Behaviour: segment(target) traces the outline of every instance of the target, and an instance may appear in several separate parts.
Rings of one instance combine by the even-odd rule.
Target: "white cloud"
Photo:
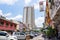
[[[18,0],[0,0],[0,4],[6,4],[11,5],[15,4]]]
[[[37,0],[40,1],[47,1],[45,0]]]
[[[27,5],[33,0],[24,0],[25,4],[26,5]]]
[[[3,15],[2,10],[0,10],[0,15]]]
[[[11,14],[13,13],[8,13],[3,16],[7,17],[13,15]]]
[[[37,27],[42,27],[43,25],[42,24],[44,21],[44,17],[40,17],[35,20],[35,25],[36,23]]]
[[[46,0],[34,0],[38,2],[34,3],[31,4],[34,5],[34,9],[39,9],[37,10],[41,9],[38,7],[40,6],[39,3],[40,1],[44,1],[43,4],[44,2],[43,6],[44,4],[44,9],[45,7],[46,2],[45,4]],[[29,6],[29,4],[33,1],[31,0],[24,0],[25,4],[25,6]]]
[[[5,19],[11,20],[15,20],[23,22],[22,21],[22,15],[18,14],[20,15],[17,15],[13,17],[8,17]],[[12,15],[11,14],[11,16],[12,16]]]
[[[0,11],[0,15],[4,16],[5,17],[7,18],[5,19],[9,19],[10,21],[10,19],[14,20],[18,20],[22,21],[22,15],[19,14],[14,17],[11,16],[13,16],[11,12],[5,14],[4,15],[2,10],[0,10]]]
[[[20,15],[14,16],[16,17],[6,18],[8,19],[17,20],[21,20],[22,19],[22,15],[18,14]]]
[[[0,10],[0,15],[5,16],[3,17],[8,17],[12,15],[10,12],[5,14],[4,15],[2,10]]]
[[[39,9],[39,3],[35,3],[34,5],[34,9]]]

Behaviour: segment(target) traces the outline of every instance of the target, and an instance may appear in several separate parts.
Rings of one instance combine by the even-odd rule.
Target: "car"
[[[33,39],[35,37],[34,32],[30,32],[29,34],[31,39]]]
[[[17,37],[12,35],[9,35],[8,39],[9,37],[9,40],[17,40]]]
[[[13,32],[13,35],[17,37],[17,40],[26,40],[26,36],[25,33],[21,32]]]
[[[8,40],[8,36],[7,32],[3,31],[0,31],[0,40]]]
[[[36,32],[34,35],[35,37],[39,35],[37,34]]]
[[[0,40],[18,40],[14,37],[16,36],[13,37],[12,35],[10,35],[5,31],[0,31]]]

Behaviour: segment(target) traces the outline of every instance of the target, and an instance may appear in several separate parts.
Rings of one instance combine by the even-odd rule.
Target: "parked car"
[[[36,32],[34,33],[35,37],[40,35],[40,33],[38,32]]]
[[[17,38],[17,40],[26,40],[26,36],[25,33],[21,32],[13,32],[13,36],[16,36]]]
[[[31,39],[40,35],[36,32],[30,32],[29,35],[30,33],[30,37]]]
[[[7,32],[3,31],[0,31],[0,40],[8,40],[8,36]]]
[[[9,40],[17,40],[17,37],[12,35],[9,35],[8,39],[9,37]]]
[[[30,34],[30,38],[33,39],[35,37],[35,33],[33,32],[28,33]]]
[[[13,37],[12,35],[10,35],[5,31],[0,31],[0,40],[18,40],[14,37],[16,36]]]

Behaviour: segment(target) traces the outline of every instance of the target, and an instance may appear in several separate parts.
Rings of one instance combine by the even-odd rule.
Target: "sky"
[[[44,1],[44,10],[45,8],[45,1],[47,0],[0,0],[0,15],[2,15],[8,19],[10,19],[17,20],[22,22],[23,14],[23,10],[24,6],[34,6],[34,10],[35,18],[35,23],[37,27],[42,27],[44,25],[42,25],[44,21],[44,17],[45,11],[40,12],[39,7],[39,3],[40,1]]]

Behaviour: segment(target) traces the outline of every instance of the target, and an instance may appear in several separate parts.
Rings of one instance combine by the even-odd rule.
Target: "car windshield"
[[[20,35],[20,33],[19,32],[15,32],[14,36],[15,35]]]
[[[13,36],[14,35],[24,35],[26,33],[20,32],[14,32]]]
[[[24,35],[24,33],[20,33],[20,35]]]
[[[8,33],[0,32],[0,36],[6,36],[7,34]]]

